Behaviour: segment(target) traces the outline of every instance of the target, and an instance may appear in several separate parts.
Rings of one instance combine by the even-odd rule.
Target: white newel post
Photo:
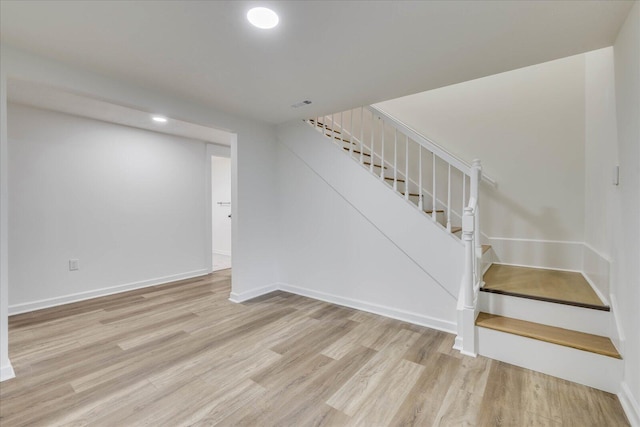
[[[462,316],[459,317],[459,321],[463,324],[459,326],[459,331],[462,336],[462,344],[461,353],[475,357],[477,355],[475,341],[475,297],[474,286],[475,282],[474,265],[475,258],[474,251],[474,230],[475,222],[473,209],[470,207],[465,207],[462,222],[462,238],[464,245],[465,257],[464,272],[461,286],[463,299],[461,306]]]

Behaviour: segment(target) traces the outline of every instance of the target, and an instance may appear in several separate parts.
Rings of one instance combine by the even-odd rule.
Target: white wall
[[[614,259],[613,270],[612,293],[617,301],[619,308],[620,321],[626,338],[624,355],[625,365],[625,375],[621,400],[627,408],[634,407],[636,425],[640,425],[640,309],[640,229],[640,4],[636,2],[618,36],[614,48],[616,91],[618,150],[620,164],[619,209],[619,217],[615,219],[615,229],[616,243],[612,254]]]
[[[213,110],[209,107],[169,95],[160,88],[147,88],[103,76],[83,69],[33,55],[5,45],[0,48],[3,87],[7,78],[15,78],[53,86],[58,88],[151,112],[161,112],[167,116],[220,129],[228,129],[237,134],[231,143],[232,170],[233,238],[234,265],[232,287],[240,292],[258,288],[276,282],[276,262],[273,247],[275,237],[275,172],[273,166],[276,160],[275,126]],[[7,244],[8,225],[5,221],[4,212],[0,222],[2,226],[0,248]],[[8,290],[8,281],[1,281],[0,297]],[[0,144],[3,152],[7,144],[4,127]],[[0,349],[1,357],[6,359],[7,348]],[[1,175],[0,189],[8,183]],[[2,315],[0,328],[6,324],[6,316]],[[1,299],[0,308],[6,307],[6,299]],[[210,174],[201,178],[210,182]],[[6,100],[6,92],[2,92],[2,101]]]
[[[231,219],[229,216],[231,213],[231,204],[219,204],[219,202],[226,203],[231,201],[231,171],[230,167],[231,163],[229,158],[221,157],[211,157],[211,164],[212,188],[212,212],[213,210],[212,226],[213,254],[231,255]]]
[[[8,155],[7,120],[7,107],[6,66],[4,61],[0,61],[0,381],[14,377],[14,372],[9,360],[8,353],[8,233]]]
[[[336,146],[305,124],[297,121],[279,126],[278,173],[280,225],[279,273],[282,289],[455,332],[457,297],[462,274],[463,249],[459,240],[436,227],[428,218],[348,157]]]
[[[616,117],[616,104],[613,47],[585,53],[585,214],[583,271],[600,292],[609,300],[610,259],[615,243],[613,233],[618,202],[618,189],[613,183],[613,169],[618,163]]]
[[[205,143],[167,135],[9,103],[8,115],[9,149],[9,265],[9,298],[10,312],[21,312],[95,295],[99,291],[103,292],[205,274],[208,270],[205,228]],[[79,271],[69,271],[68,262],[70,258],[79,259]]]
[[[580,269],[582,260],[582,247],[571,242],[583,242],[584,224],[584,149],[585,119],[584,110],[585,60],[583,55],[579,55],[376,104],[453,153],[469,162],[475,158],[481,158],[485,172],[498,182],[497,190],[483,185],[481,189],[482,230],[489,238],[501,261],[515,263],[530,260],[530,264]],[[555,256],[545,258],[540,251],[553,252]],[[557,254],[564,251],[566,259],[562,260]],[[547,264],[561,261],[558,265]]]

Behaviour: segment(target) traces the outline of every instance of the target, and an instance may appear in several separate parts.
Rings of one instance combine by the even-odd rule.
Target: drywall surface
[[[231,216],[231,180],[230,159],[222,157],[211,157],[212,183],[212,203],[213,253],[225,255],[231,255],[231,224],[232,220]]]
[[[272,250],[275,238],[275,172],[273,168],[276,157],[275,126],[221,112],[204,105],[180,99],[169,94],[124,82],[89,71],[33,55],[17,49],[2,45],[2,61],[7,77],[20,79],[48,85],[122,105],[130,106],[144,111],[161,112],[168,117],[176,117],[186,121],[220,129],[227,129],[236,134],[231,144],[232,171],[233,241],[234,265],[232,286],[234,290],[243,291],[259,288],[276,282],[275,256]],[[202,181],[210,181],[210,175],[203,176]],[[210,253],[210,248],[204,249]]]
[[[615,84],[613,47],[585,53],[585,60],[585,218],[583,271],[604,297],[609,298],[609,277],[611,253],[614,245],[613,231],[618,203],[618,191],[613,182],[614,167],[618,165]]]
[[[12,311],[25,311],[41,300],[46,305],[57,304],[60,297],[83,296],[87,293],[153,280],[159,281],[207,273],[205,245],[205,143],[167,135],[9,103],[9,218],[9,303]],[[79,259],[79,271],[69,271],[69,259]]]
[[[635,401],[635,422],[640,424],[640,312],[638,308],[640,304],[640,219],[640,4],[636,2],[618,36],[614,47],[618,149],[620,163],[619,210],[619,217],[616,221],[616,243],[613,254],[614,262],[612,276],[612,293],[617,301],[619,312],[619,317],[626,339],[624,347],[625,372],[623,390],[629,399]]]
[[[481,216],[482,232],[490,238],[496,239],[496,246],[507,246],[503,239],[514,239],[550,242],[582,242],[584,233],[585,115],[584,111],[585,59],[583,54],[380,103],[376,105],[407,124],[457,156],[469,162],[475,158],[481,159],[484,171],[499,183],[496,189],[483,185],[481,189]],[[523,255],[525,259],[531,258],[535,263],[535,253]],[[509,256],[507,251],[497,256]]]
[[[460,241],[438,228],[424,215],[354,161],[346,156],[339,147],[304,123],[298,121],[279,126],[280,145],[278,150],[280,239],[279,263],[280,281],[284,283],[283,289],[369,310],[414,321],[455,332],[456,305],[462,270],[463,250]]]
[[[15,376],[8,355],[8,236],[8,151],[7,128],[7,100],[6,71],[4,62],[0,60],[0,382]]]

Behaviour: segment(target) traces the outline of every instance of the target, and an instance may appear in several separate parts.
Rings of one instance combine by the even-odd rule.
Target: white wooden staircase
[[[425,221],[431,221],[464,248],[464,264],[458,296],[457,336],[455,348],[470,356],[482,355],[614,393],[618,392],[623,370],[620,353],[610,338],[616,336],[615,323],[610,307],[595,295],[580,273],[570,274],[548,270],[502,266],[489,245],[484,245],[480,227],[480,182],[496,187],[496,182],[484,173],[479,159],[469,163],[453,155],[400,121],[375,107],[366,106],[334,114],[312,118],[304,121],[332,142],[358,166],[368,169],[386,187],[398,195],[398,203],[409,203],[423,214]]]

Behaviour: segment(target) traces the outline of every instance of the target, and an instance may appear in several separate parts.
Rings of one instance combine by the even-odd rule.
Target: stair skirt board
[[[623,360],[525,337],[476,326],[478,353],[483,356],[567,380],[615,394],[619,392],[623,374],[624,364]]]
[[[558,327],[601,336],[610,336],[611,330],[611,312],[579,307],[499,294],[495,293],[479,292],[478,299],[478,310],[482,312]]]

